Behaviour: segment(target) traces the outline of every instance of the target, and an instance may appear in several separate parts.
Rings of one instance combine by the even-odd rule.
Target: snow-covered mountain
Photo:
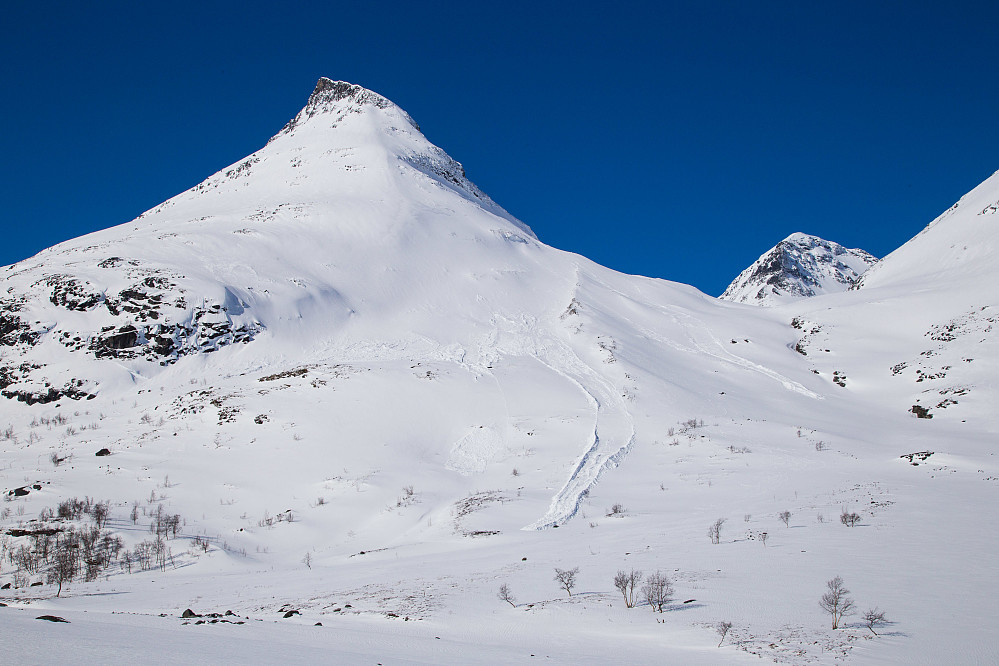
[[[995,373],[999,355],[992,333],[999,280],[988,254],[996,241],[989,206],[999,200],[995,176],[865,276],[859,288],[760,308],[714,299],[686,285],[621,274],[545,244],[468,180],[461,165],[427,140],[410,117],[386,98],[358,86],[321,78],[303,110],[262,149],[126,224],[66,242],[3,270],[0,322],[0,490],[0,588],[0,635],[21,637],[4,651],[10,660],[38,661],[37,645],[68,661],[295,661],[495,663],[545,658],[555,663],[664,662],[702,664],[770,660],[782,663],[989,662],[999,655],[990,627],[999,583],[984,574],[998,540],[982,527],[999,518]],[[834,631],[816,602],[833,576],[843,576],[861,607],[884,607],[893,624],[870,631],[853,618]],[[662,613],[626,606],[614,574],[633,569],[667,576],[676,590]],[[560,590],[552,574],[577,568],[576,585]],[[69,626],[33,622],[43,612],[72,620]],[[734,626],[720,649],[714,628],[725,620]],[[822,254],[819,241],[797,260],[804,267]],[[949,612],[955,597],[967,613]]]
[[[875,257],[860,249],[847,249],[837,243],[802,233],[793,233],[763,255],[736,278],[719,298],[724,300],[755,305],[770,306],[820,294],[839,292],[851,288],[864,273],[878,261]]]

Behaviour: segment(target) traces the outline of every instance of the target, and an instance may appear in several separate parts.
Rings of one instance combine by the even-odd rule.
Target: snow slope
[[[767,306],[822,294],[847,290],[855,284],[861,275],[877,262],[876,258],[862,250],[845,248],[839,244],[801,233],[794,233],[779,243],[741,273],[726,289],[719,298],[735,302]]]
[[[965,205],[887,258],[860,288],[761,309],[713,299],[686,285],[620,274],[546,245],[470,182],[459,164],[428,142],[408,115],[379,94],[322,78],[304,109],[261,150],[127,224],[63,243],[4,270],[0,357],[0,440],[3,449],[0,581],[19,584],[0,591],[0,650],[20,663],[162,661],[303,661],[332,656],[348,663],[496,663],[542,658],[561,664],[655,659],[669,663],[730,663],[764,658],[782,663],[981,663],[999,658],[992,627],[999,584],[987,569],[997,538],[982,528],[997,517],[995,348],[989,325],[997,283],[986,260],[938,265],[918,254],[930,233],[955,244],[984,229]],[[37,520],[45,509],[84,495],[110,502],[107,529],[124,547],[94,579],[44,585],[51,562],[29,572],[16,563],[49,532],[92,524],[91,518]],[[863,610],[879,604],[893,621],[875,636],[853,616],[834,632],[817,604],[827,579],[843,576]],[[677,591],[665,614],[625,606],[612,581],[619,569],[669,574]],[[160,509],[181,522],[160,541],[161,564],[126,566],[125,556],[156,545],[150,527]],[[571,597],[553,582],[554,568],[581,570]],[[966,198],[999,201],[999,186],[990,180]],[[735,625],[720,648],[714,626],[722,620]],[[724,517],[719,544],[706,538],[707,527]],[[495,597],[504,582],[516,597],[510,604]],[[64,616],[70,624],[35,621],[42,613]],[[843,510],[859,514],[859,525],[840,524]],[[916,418],[912,404],[925,405],[935,418]],[[217,617],[181,618],[187,608]],[[82,647],[98,631],[105,644]],[[169,642],[174,653],[148,649]]]

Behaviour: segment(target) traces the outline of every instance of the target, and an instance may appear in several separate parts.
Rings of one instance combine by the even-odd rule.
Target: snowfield
[[[385,98],[358,86],[322,79],[303,111],[261,150],[130,222],[56,246],[3,270],[0,345],[0,650],[8,663],[512,663],[595,663],[978,664],[999,662],[999,579],[993,569],[999,506],[996,247],[999,174],[977,187],[918,236],[876,264],[850,290],[758,307],[714,299],[686,285],[618,273],[548,246],[469,181],[460,165],[427,141],[409,116]],[[630,570],[668,575],[675,592],[660,614],[643,600],[628,609],[613,577]],[[857,607],[835,630],[818,602],[833,577],[842,576]],[[868,629],[861,616],[877,607],[890,622]],[[579,567],[574,587],[561,589],[553,576]]]

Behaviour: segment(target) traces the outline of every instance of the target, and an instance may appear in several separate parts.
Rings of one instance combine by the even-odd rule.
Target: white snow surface
[[[9,663],[512,663],[605,663],[974,664],[999,662],[999,580],[993,571],[999,505],[996,246],[999,181],[995,175],[867,274],[858,288],[760,308],[714,299],[682,284],[621,274],[547,246],[470,182],[458,163],[427,141],[405,111],[360,86],[322,79],[303,111],[258,152],[128,223],[61,244],[4,270],[0,337],[0,491],[0,585],[0,652]],[[44,509],[84,496],[111,503],[106,528],[125,548],[95,579],[48,583],[49,562],[18,572],[17,554],[41,541],[24,533],[90,526],[91,518],[39,520]],[[612,582],[616,571],[668,574],[676,590],[664,613],[626,606]],[[892,621],[874,634],[853,614],[835,630],[818,604],[827,580],[841,575],[861,611],[880,606]],[[126,568],[123,554],[155,539],[149,526],[159,507],[182,521],[164,542],[163,566]],[[556,569],[580,568],[571,597],[552,580]],[[707,528],[724,518],[719,544],[708,539]],[[720,648],[715,625],[734,624]],[[511,604],[496,598],[502,583],[516,596]],[[839,522],[843,511],[859,514],[853,528]],[[218,617],[181,618],[186,609]]]
[[[852,287],[867,270],[877,262],[876,258],[863,250],[846,248],[839,244],[796,231],[763,255],[736,278],[719,298],[735,302],[764,306],[771,306],[821,294],[844,291]]]

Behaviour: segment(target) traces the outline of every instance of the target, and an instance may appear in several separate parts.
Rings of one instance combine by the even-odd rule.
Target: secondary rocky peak
[[[863,250],[846,248],[840,244],[796,231],[763,255],[732,282],[720,298],[736,302],[767,306],[807,297],[849,289],[877,259]]]

